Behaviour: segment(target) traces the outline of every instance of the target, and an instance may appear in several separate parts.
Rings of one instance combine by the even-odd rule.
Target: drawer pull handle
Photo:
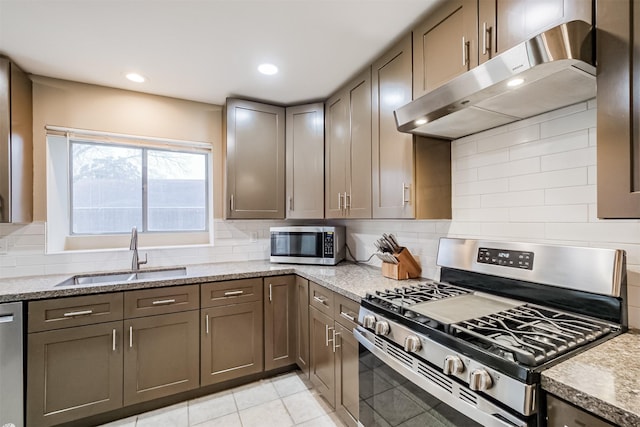
[[[234,296],[241,295],[243,294],[243,290],[238,290],[234,291],[229,291],[224,293],[224,296]]]
[[[167,299],[165,300],[157,300],[152,302],[152,305],[157,305],[172,304],[176,302],[176,300],[174,299]]]
[[[65,317],[71,317],[80,316],[89,315],[93,314],[93,310],[84,310],[82,311],[68,312],[63,315]]]
[[[326,302],[327,298],[323,297],[314,296],[313,299],[318,302],[324,305],[326,305]]]
[[[340,316],[355,323],[357,323],[357,320],[355,316],[350,314],[346,312],[342,312],[341,310],[340,315]]]

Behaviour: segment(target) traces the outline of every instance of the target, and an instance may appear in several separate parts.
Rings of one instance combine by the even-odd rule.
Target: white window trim
[[[207,187],[208,197],[207,215],[208,231],[155,233],[139,233],[139,247],[152,248],[213,246],[213,178],[212,145],[207,143],[184,141],[91,131],[86,131],[47,125],[46,152],[47,222],[46,231],[46,253],[62,253],[70,251],[88,251],[121,249],[128,250],[130,233],[103,235],[70,235],[69,225],[70,221],[69,139],[88,140],[167,149],[172,148],[181,151],[191,151],[206,152],[208,164],[208,183]]]

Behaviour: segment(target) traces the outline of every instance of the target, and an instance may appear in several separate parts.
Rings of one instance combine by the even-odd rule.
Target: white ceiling
[[[11,58],[26,71],[33,74],[218,104],[223,104],[226,97],[237,96],[284,104],[291,104],[326,98],[349,78],[378,55],[442,0],[0,0],[0,53]],[[263,76],[255,69],[261,62],[272,62],[281,69],[276,76]],[[130,83],[123,75],[134,70],[147,77],[148,81],[142,84]]]

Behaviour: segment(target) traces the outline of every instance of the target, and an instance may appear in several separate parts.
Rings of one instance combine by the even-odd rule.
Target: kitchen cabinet
[[[325,110],[325,218],[371,218],[372,209],[371,204],[372,191],[371,186],[371,115],[372,111],[371,98],[371,68],[369,67],[327,100]]]
[[[86,417],[122,407],[123,403],[123,344],[122,293],[46,300],[31,302],[28,307],[27,366],[27,425],[50,426]]]
[[[640,218],[640,102],[635,89],[640,78],[640,56],[637,51],[640,46],[640,34],[633,29],[640,28],[640,0],[599,0],[596,4],[597,40],[596,40],[598,64],[597,85],[597,217],[602,218]]]
[[[310,349],[309,342],[309,281],[299,276],[296,276],[296,363],[308,379],[310,374],[309,363],[310,365],[309,354]]]
[[[478,15],[477,0],[451,0],[446,2],[438,9],[413,29],[413,98],[415,99],[434,89],[455,77],[478,65],[478,27],[477,23]]]
[[[7,58],[0,56],[0,223],[26,223],[32,221],[33,205],[33,157],[32,84],[30,78],[12,62]]]
[[[296,362],[296,278],[292,275],[287,276],[277,276],[264,278],[264,336],[265,348],[264,352],[265,364],[265,371],[297,363]]]
[[[592,23],[592,0],[479,0],[478,4],[479,56],[479,62],[483,63],[498,54],[546,30],[562,23],[574,20],[580,20]]]
[[[322,395],[332,408],[335,408],[335,359],[332,344],[331,337],[334,327],[334,323],[333,318],[321,312],[316,308],[311,306],[309,310],[310,323],[309,327],[310,333],[310,379],[314,387]]]
[[[283,219],[285,215],[284,207],[285,175],[285,108],[237,99],[227,99],[225,116],[226,158],[226,187],[225,210],[227,219]]]
[[[125,316],[124,329],[126,337],[124,352],[124,402],[125,406],[194,389],[199,387],[199,291],[198,285],[128,291],[124,295]]]
[[[263,322],[263,279],[255,278],[205,284],[201,285],[201,318],[203,326],[201,333],[201,362],[200,373],[202,386],[214,384],[255,373],[262,372],[264,367]]]
[[[551,395],[547,395],[547,427],[613,427],[614,425],[591,414],[577,407]]]
[[[451,160],[451,141],[419,136],[415,136],[415,155],[416,219],[452,219]]]
[[[359,345],[353,334],[353,330],[356,326],[359,304],[336,293],[334,300],[335,306],[333,340],[335,344],[335,409],[340,418],[350,427],[355,427],[359,418]]]
[[[286,217],[293,219],[313,219],[324,218],[324,103],[319,103],[286,108]]]
[[[372,190],[373,218],[415,218],[414,152],[412,134],[398,132],[393,111],[412,100],[412,44],[411,35],[409,34],[372,64],[372,169],[373,173]]]

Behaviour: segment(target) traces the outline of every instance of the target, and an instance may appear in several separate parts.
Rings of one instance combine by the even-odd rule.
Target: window
[[[133,225],[143,232],[204,231],[208,229],[208,168],[208,157],[206,153],[171,150],[71,140],[69,153],[70,193],[70,232],[76,235],[89,234],[129,233]]]

